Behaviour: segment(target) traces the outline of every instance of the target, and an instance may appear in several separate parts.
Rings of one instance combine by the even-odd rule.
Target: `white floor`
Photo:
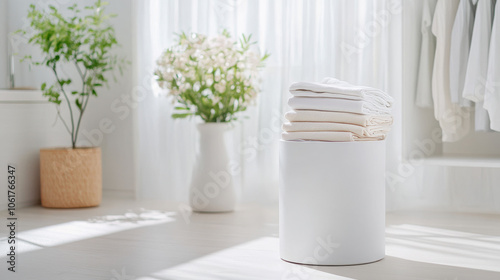
[[[94,279],[119,280],[131,279],[150,280],[183,279],[363,279],[403,280],[407,279],[472,280],[500,279],[500,216],[472,214],[426,213],[389,213],[387,217],[386,240],[386,258],[378,262],[359,266],[327,267],[304,266],[287,263],[279,259],[278,228],[278,208],[245,205],[234,213],[218,214],[189,214],[185,206],[158,202],[139,202],[125,199],[115,200],[107,199],[99,208],[60,210],[31,207],[18,210],[18,240],[16,273],[7,271],[6,256],[7,252],[6,227],[2,226],[0,238],[0,279],[45,279],[49,280]],[[7,225],[5,211],[2,217]]]

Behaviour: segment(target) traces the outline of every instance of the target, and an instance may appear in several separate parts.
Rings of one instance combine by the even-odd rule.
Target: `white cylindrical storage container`
[[[347,265],[368,263],[382,259],[385,255],[385,141],[346,142],[292,141],[280,140],[280,215],[280,254],[282,259],[296,263],[318,265]]]

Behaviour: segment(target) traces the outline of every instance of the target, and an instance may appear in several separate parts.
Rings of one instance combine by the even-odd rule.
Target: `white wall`
[[[39,148],[61,146],[67,142],[69,136],[60,122],[55,123],[57,114],[53,104],[47,102],[43,103],[27,103],[21,104],[3,103],[3,98],[4,94],[0,90],[0,129],[2,137],[0,137],[0,182],[0,210],[6,209],[8,204],[7,197],[7,166],[12,164],[16,169],[16,208],[39,203],[40,197]],[[32,95],[40,96],[41,92],[35,92]]]
[[[134,105],[128,101],[132,94],[132,76],[133,64],[127,66],[127,69],[122,77],[119,77],[117,83],[110,81],[110,88],[102,90],[98,99],[93,98],[89,104],[90,110],[86,113],[85,120],[81,131],[94,138],[101,122],[111,121],[115,129],[109,133],[103,133],[103,140],[100,145],[103,153],[103,185],[105,190],[109,190],[124,192],[129,195],[133,195],[135,190],[134,182],[135,178],[135,174],[133,152],[134,145],[133,120],[132,112]],[[120,56],[125,56],[131,63],[132,59],[132,0],[109,0],[108,12],[117,14],[119,16],[112,20],[120,47],[116,49],[116,53]],[[81,141],[89,139],[83,133]],[[75,0],[69,2],[77,2]]]
[[[122,77],[118,76],[118,83],[110,79],[109,88],[104,88],[98,91],[99,97],[90,99],[87,111],[83,119],[79,141],[79,145],[96,145],[102,147],[103,177],[103,190],[122,196],[133,196],[135,192],[135,173],[133,155],[134,139],[132,109],[135,106],[126,99],[132,94],[132,65],[128,65],[127,69]],[[115,28],[118,41],[121,46],[115,50],[119,56],[123,56],[132,62],[132,24],[131,20],[132,12],[132,0],[111,0],[106,12],[117,14],[117,18],[112,19],[112,23]],[[95,1],[57,0],[46,1],[24,0],[1,1],[0,8],[7,7],[7,28],[9,33],[27,25],[26,15],[30,4],[34,3],[38,6],[51,4],[63,9],[77,2],[81,6],[90,4]],[[53,80],[52,74],[46,69],[37,67],[30,70],[28,64],[16,62],[16,86],[23,86],[39,88],[42,82]],[[14,142],[10,145],[16,145],[14,154],[10,153],[11,162],[26,157],[25,151],[33,152],[33,147],[27,142]],[[2,127],[16,123],[12,128],[15,132],[17,127],[30,127],[29,119],[20,119],[15,117],[9,119],[1,118]],[[64,134],[62,141],[59,137],[53,141],[43,142],[47,146],[71,146],[68,136]],[[19,56],[26,54],[37,54],[36,49],[25,44],[21,44],[19,48]],[[110,131],[103,131],[99,125],[104,122],[111,123]],[[19,199],[29,201],[37,200],[39,196],[27,196]],[[39,185],[32,186],[28,188],[38,195]],[[1,145],[2,157],[7,150],[13,147]],[[34,156],[30,153],[29,160],[33,162],[38,161],[38,155]],[[64,73],[72,75],[72,69],[64,67]],[[3,191],[0,195],[0,207],[5,195]],[[36,178],[38,174],[23,174],[22,176],[30,176]],[[38,111],[34,109],[30,116],[34,117]],[[0,27],[0,35],[4,40],[5,36]],[[32,184],[38,184],[38,180]],[[0,13],[0,24],[2,19]],[[2,136],[6,134],[3,130]]]
[[[7,87],[7,78],[8,74],[7,69],[8,69],[7,62],[7,16],[6,18],[7,10],[7,1],[0,1],[0,88],[4,88]]]

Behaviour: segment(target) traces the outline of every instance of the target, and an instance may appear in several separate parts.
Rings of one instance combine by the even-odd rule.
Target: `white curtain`
[[[249,118],[236,124],[237,135],[234,148],[243,169],[238,178],[242,201],[277,202],[278,158],[277,148],[282,114],[287,110],[288,86],[295,81],[318,81],[325,77],[335,77],[353,83],[377,87],[385,90],[397,99],[394,114],[396,120],[393,131],[388,140],[388,168],[396,170],[400,158],[401,142],[400,106],[401,94],[401,0],[319,0],[315,1],[287,0],[148,0],[134,2],[135,45],[134,70],[138,105],[136,113],[137,143],[137,167],[139,171],[138,193],[140,197],[157,198],[186,201],[196,145],[195,120],[174,120],[170,118],[172,107],[169,99],[163,96],[156,86],[152,75],[156,60],[164,49],[175,43],[177,32],[194,32],[213,35],[226,29],[236,38],[244,34],[251,34],[261,52],[267,51],[272,53],[262,74],[263,81],[262,90],[256,106],[246,112]]]

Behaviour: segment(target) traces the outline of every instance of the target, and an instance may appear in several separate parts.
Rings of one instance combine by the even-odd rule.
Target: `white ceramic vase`
[[[223,212],[234,211],[236,202],[236,196],[233,177],[228,170],[229,161],[227,137],[231,137],[233,132],[232,125],[228,123],[203,123],[197,125],[199,136],[199,146],[197,152],[195,165],[193,171],[189,195],[189,201],[193,211],[200,212]]]

